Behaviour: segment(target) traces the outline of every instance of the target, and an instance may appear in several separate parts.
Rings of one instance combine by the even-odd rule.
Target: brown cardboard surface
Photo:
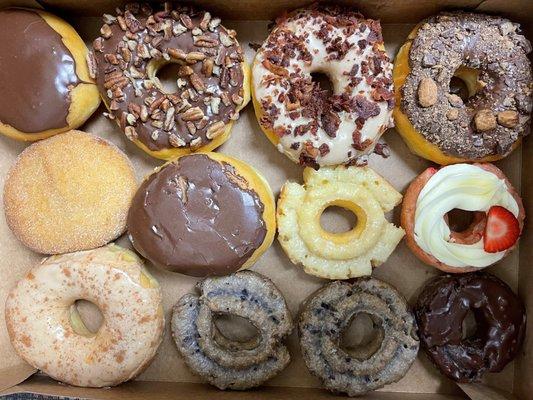
[[[169,398],[179,392],[179,398],[186,398],[196,392],[195,398],[207,398],[215,395],[235,399],[256,399],[257,391],[246,393],[219,392],[205,385],[195,385],[201,381],[187,370],[172,341],[167,324],[164,340],[154,361],[136,382],[120,386],[111,390],[93,390],[70,388],[37,376],[14,389],[61,395],[106,398],[117,398],[126,394],[130,398],[142,398],[157,389],[157,398]],[[247,161],[262,172],[277,195],[282,184],[288,179],[300,181],[302,168],[294,164],[274,148],[260,130],[250,103],[235,125],[230,140],[217,150]],[[12,349],[5,329],[3,304],[9,288],[41,257],[24,248],[13,236],[7,227],[4,218],[0,216],[0,274],[3,278],[0,285],[0,389],[18,383],[32,372],[16,355]],[[299,267],[293,267],[276,240],[273,246],[264,254],[252,269],[270,277],[285,295],[292,313],[296,315],[301,302],[311,293],[326,282],[305,274]],[[418,396],[374,394],[367,398],[431,399],[464,397],[463,392],[453,383],[443,378],[421,353],[406,377],[399,382],[388,386],[381,392],[424,393]],[[393,284],[412,303],[426,280],[438,273],[435,269],[422,265],[402,242],[386,263],[374,270],[374,276]],[[322,391],[296,388],[314,388],[319,386],[318,381],[309,374],[299,354],[297,337],[294,332],[288,340],[293,361],[286,370],[267,384],[261,395],[265,398],[290,398],[298,395],[318,399],[331,396]],[[385,160],[376,155],[371,157],[370,166],[380,173],[400,191],[404,191],[411,180],[427,166],[427,162],[411,154],[395,130],[391,130],[384,136],[392,151],[392,156]],[[126,139],[115,123],[104,118],[101,107],[81,129],[112,141],[125,151],[134,163],[139,180],[162,162],[149,157]],[[488,269],[517,289],[519,280],[519,258],[524,266],[520,272],[520,291],[533,310],[533,272],[526,267],[531,255],[532,239],[526,224],[526,235],[522,242],[521,252],[516,251],[498,265]],[[417,21],[421,16],[436,12],[439,1],[372,0],[365,2],[356,2],[368,15],[381,16],[390,21]],[[533,384],[526,373],[533,365],[533,343],[529,340],[517,365],[511,364],[500,374],[490,374],[485,378],[487,383],[506,392],[512,392],[516,386],[519,398],[526,399],[533,389]],[[228,0],[208,1],[210,10],[225,10],[222,14],[240,19],[266,17],[285,9],[291,9],[302,1],[270,0],[267,6],[263,0],[236,1],[239,5],[238,15]],[[192,290],[197,279],[156,269],[148,266],[163,288],[165,311],[168,323],[170,308],[183,294]],[[267,35],[267,21],[242,21],[223,21],[227,27],[236,29],[248,61],[253,60],[254,52],[248,43],[261,43]],[[516,188],[520,188],[523,170],[525,176],[532,171],[530,157],[525,157],[522,171],[522,149],[496,165],[502,168]],[[26,145],[0,136],[0,183],[4,180],[5,175],[16,157]],[[118,2],[105,0],[83,1],[47,0],[42,3],[67,5],[66,9],[99,14]],[[384,24],[385,41],[389,54],[393,57],[413,24]],[[101,23],[98,17],[73,17],[66,13],[62,13],[88,43],[95,37]],[[490,0],[482,3],[488,10],[525,11],[533,2],[526,0]],[[473,399],[481,398],[489,388],[473,386],[464,391]],[[470,7],[478,6],[479,1],[447,1],[451,7],[461,4]],[[527,183],[533,184],[533,175],[523,179],[526,186],[526,195],[533,200],[533,191]],[[526,154],[531,154],[533,145],[531,138],[525,148]],[[400,207],[390,217],[398,224]],[[532,201],[526,197],[526,208],[533,213]],[[117,243],[126,246],[130,245],[124,236]],[[430,396],[429,393],[440,393],[451,397]],[[6,373],[17,370],[18,374]],[[183,383],[179,387],[174,382]]]

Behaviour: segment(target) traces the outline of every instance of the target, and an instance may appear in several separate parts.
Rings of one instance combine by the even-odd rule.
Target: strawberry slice
[[[518,220],[510,211],[503,207],[499,206],[492,206],[489,210],[487,216],[487,220],[483,238],[484,244],[484,250],[489,253],[494,253],[506,250],[512,247],[517,241],[520,235],[520,228]]]

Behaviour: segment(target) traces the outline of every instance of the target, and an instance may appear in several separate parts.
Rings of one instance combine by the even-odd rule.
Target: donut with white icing
[[[364,164],[384,131],[392,125],[391,115],[394,104],[391,63],[385,51],[379,21],[366,19],[358,13],[341,7],[315,5],[308,8],[296,10],[287,16],[277,20],[277,24],[256,55],[252,68],[252,87],[254,107],[260,126],[268,138],[280,151],[299,164],[314,167],[343,164]],[[328,75],[333,87],[331,96],[318,85],[310,74],[320,72]]]
[[[146,368],[155,355],[163,336],[164,320],[161,289],[156,280],[150,276],[143,266],[143,262],[132,252],[114,245],[110,245],[98,249],[49,257],[29,271],[9,293],[6,303],[6,325],[12,345],[20,356],[31,365],[57,380],[71,385],[87,387],[100,387],[113,386],[133,378]],[[97,332],[90,331],[81,318],[74,302],[80,299],[88,300],[98,306],[103,316],[103,322]]]
[[[459,273],[477,271],[500,261],[514,248],[514,244],[503,251],[491,252],[486,251],[487,237],[487,223],[491,208],[502,207],[516,218],[517,228],[521,234],[523,228],[525,213],[521,198],[501,170],[491,164],[456,164],[439,169],[429,168],[412,181],[405,194],[402,208],[401,223],[406,232],[406,241],[413,253],[422,261],[446,272]],[[455,209],[474,212],[473,221],[463,232],[453,232],[448,223],[448,213]]]

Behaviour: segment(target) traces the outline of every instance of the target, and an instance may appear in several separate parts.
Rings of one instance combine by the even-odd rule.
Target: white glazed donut
[[[164,320],[162,305],[162,294],[158,283],[146,271],[141,260],[132,252],[114,245],[110,245],[98,249],[49,257],[32,269],[11,291],[6,302],[6,323],[11,341],[18,354],[31,365],[57,380],[75,386],[98,387],[112,386],[131,379],[140,373],[153,358],[162,339]],[[80,299],[91,301],[98,306],[104,317],[102,325],[96,333],[90,332],[81,319],[74,302]]]
[[[254,106],[261,127],[273,144],[295,162],[312,167],[328,165],[364,163],[385,130],[393,125],[391,116],[394,103],[391,63],[384,49],[379,21],[365,19],[358,13],[336,6],[325,7],[316,5],[305,9],[297,10],[284,19],[278,19],[277,24],[258,52],[253,64],[252,79]],[[329,96],[311,79],[314,72],[324,73],[330,78],[333,88],[333,95]]]

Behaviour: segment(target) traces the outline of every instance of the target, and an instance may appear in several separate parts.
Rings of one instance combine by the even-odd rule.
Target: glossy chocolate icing
[[[456,276],[446,275],[435,278],[426,285],[418,299],[415,313],[418,323],[421,342],[429,357],[443,374],[454,380],[461,382],[478,381],[485,372],[499,372],[516,356],[524,339],[526,318],[524,305],[506,284],[494,276],[484,273],[473,273]],[[476,320],[476,331],[471,337],[463,338],[463,322],[470,309]]]
[[[69,93],[79,82],[75,68],[75,59],[63,43],[60,35],[48,25],[44,19],[36,12],[24,9],[7,9],[0,12],[0,122],[11,126],[24,133],[38,133],[49,129],[62,128],[68,125],[66,120],[71,102]]]
[[[230,164],[217,162],[204,154],[195,154],[181,157],[147,178],[142,184],[134,197],[128,217],[128,228],[131,240],[135,248],[146,258],[163,268],[193,276],[226,275],[239,269],[262,243],[266,235],[266,225],[262,216],[264,206],[256,191],[241,188],[243,179]]]

